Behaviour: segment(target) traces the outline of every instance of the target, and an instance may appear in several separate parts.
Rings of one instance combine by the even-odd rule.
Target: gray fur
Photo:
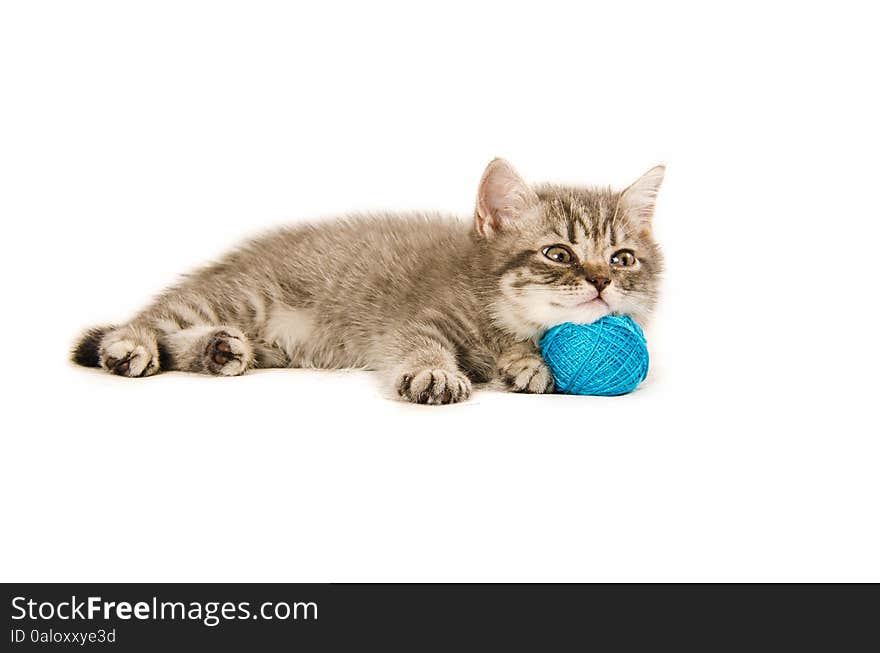
[[[500,378],[515,392],[552,392],[553,380],[535,345],[546,328],[562,321],[591,321],[608,312],[629,314],[644,323],[655,305],[662,258],[650,232],[650,220],[663,169],[657,167],[624,192],[552,186],[529,188],[503,160],[492,161],[481,182],[474,224],[434,214],[351,216],[333,221],[282,228],[249,242],[168,289],[125,325],[89,331],[74,352],[74,360],[124,376],[148,376],[167,369],[236,376],[253,367],[361,368],[381,371],[394,394],[417,403],[452,403],[469,397],[473,383]],[[639,263],[630,269],[616,269],[608,258],[620,247],[634,251]],[[563,243],[576,257],[568,265],[547,260],[543,248]],[[606,275],[612,282],[586,309],[571,304],[596,294],[595,275]]]

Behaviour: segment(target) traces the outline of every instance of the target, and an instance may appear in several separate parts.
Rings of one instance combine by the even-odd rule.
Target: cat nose
[[[611,281],[609,277],[602,275],[592,275],[587,277],[587,280],[595,287],[597,291],[601,293],[604,289],[610,285]]]

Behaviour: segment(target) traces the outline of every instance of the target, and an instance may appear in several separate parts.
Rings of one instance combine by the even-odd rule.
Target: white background
[[[877,379],[878,106],[876,20],[856,3],[778,4],[543,3],[175,3],[9,2],[0,11],[0,216],[2,220],[2,420],[0,579],[104,581],[664,581],[879,580]],[[669,258],[663,305],[649,333],[653,375],[634,395],[615,399],[524,396],[483,391],[464,405],[445,408],[408,406],[383,398],[371,375],[300,370],[263,371],[232,379],[173,374],[132,381],[70,366],[66,352],[80,328],[124,319],[178,275],[267,226],[359,209],[441,209],[469,216],[482,167],[496,154],[508,158],[528,180],[625,185],[659,161],[669,165],[655,228]]]

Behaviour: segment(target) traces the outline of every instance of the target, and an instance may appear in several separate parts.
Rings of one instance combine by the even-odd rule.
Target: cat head
[[[475,215],[475,228],[494,283],[495,296],[490,309],[497,324],[521,339],[537,337],[547,328],[564,322],[590,323],[608,314],[627,315],[644,324],[655,306],[663,263],[661,252],[652,235],[652,222],[657,194],[665,172],[663,165],[653,168],[624,190],[543,185],[532,188],[526,184],[506,161],[497,158],[488,165],[480,184]]]

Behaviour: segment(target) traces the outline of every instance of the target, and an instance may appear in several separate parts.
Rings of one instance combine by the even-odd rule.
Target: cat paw
[[[159,371],[159,356],[156,341],[138,340],[124,336],[116,337],[112,335],[105,338],[100,348],[99,359],[100,364],[103,369],[113,374],[133,378],[151,376]]]
[[[553,392],[555,385],[552,373],[542,358],[531,353],[505,362],[500,370],[502,378],[510,390],[517,392],[542,394]]]
[[[242,374],[248,367],[252,360],[252,351],[244,335],[239,332],[233,334],[226,330],[219,330],[210,337],[204,352],[203,363],[206,370],[212,374],[226,376],[234,376]]]
[[[437,368],[433,369],[428,368],[402,374],[398,377],[396,385],[398,395],[402,398],[415,403],[443,405],[464,401],[470,396],[472,388],[470,380],[460,372]]]

